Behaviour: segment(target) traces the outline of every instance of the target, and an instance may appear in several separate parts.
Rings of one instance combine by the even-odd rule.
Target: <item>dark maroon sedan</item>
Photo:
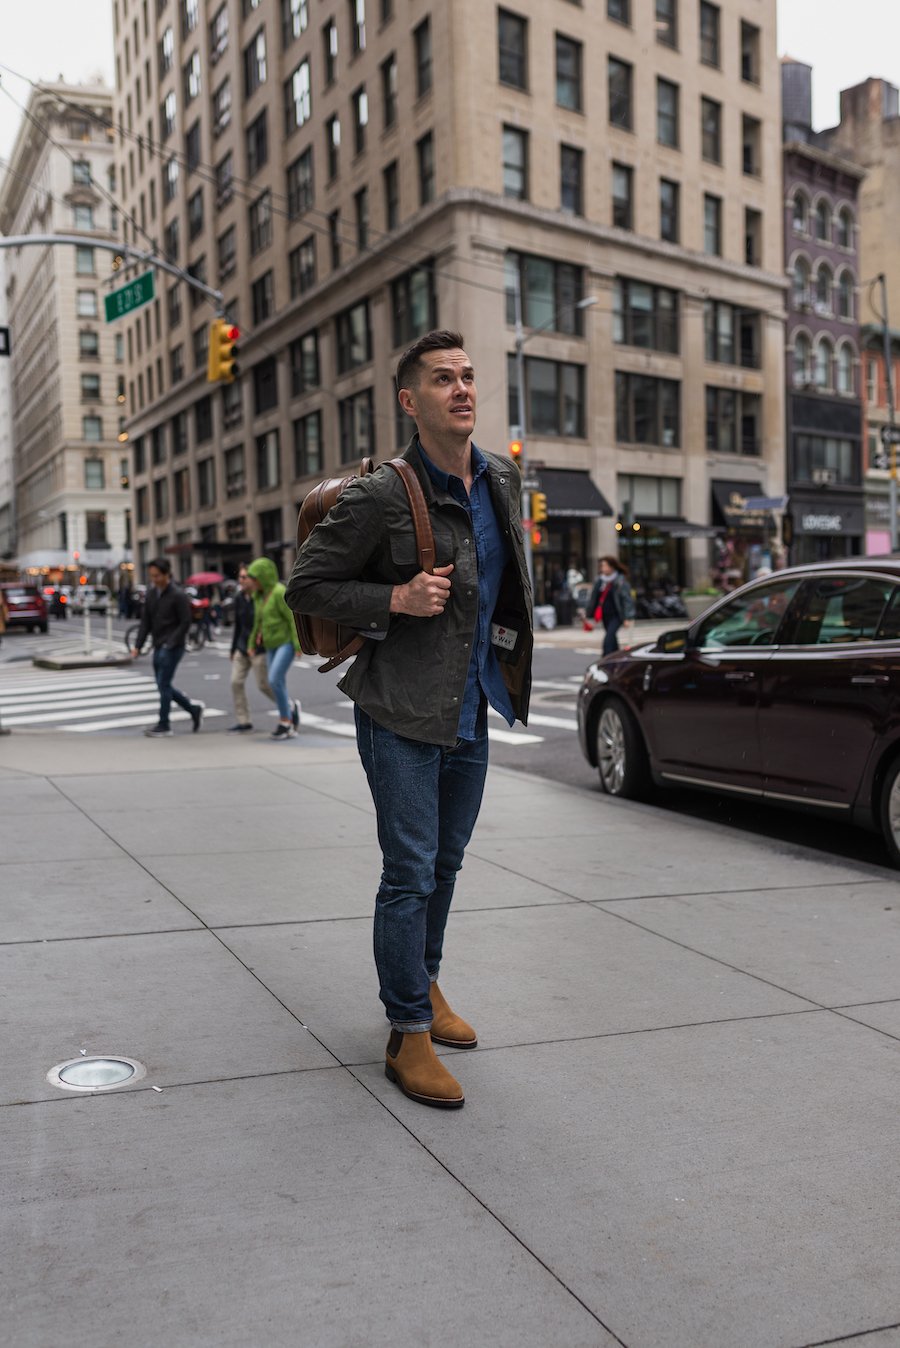
[[[782,571],[745,586],[722,599],[689,627],[665,633],[655,644],[613,654],[588,668],[578,698],[579,732],[583,753],[598,770],[603,788],[612,795],[639,799],[652,785],[700,787],[812,811],[883,832],[894,864],[900,866],[900,558],[859,558]]]

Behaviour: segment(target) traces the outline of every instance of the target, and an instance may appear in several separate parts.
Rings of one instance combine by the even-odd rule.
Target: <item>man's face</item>
[[[400,390],[400,401],[406,412],[416,420],[420,432],[430,433],[434,438],[457,437],[466,442],[471,436],[475,427],[477,395],[473,366],[462,348],[427,352],[421,360],[415,384],[411,388]]]
[[[246,595],[251,594],[255,588],[251,579],[246,570],[240,569],[238,577],[238,581],[241,591]]]
[[[168,574],[155,567],[151,566],[148,571],[149,583],[159,590],[164,589],[168,583],[169,579]]]

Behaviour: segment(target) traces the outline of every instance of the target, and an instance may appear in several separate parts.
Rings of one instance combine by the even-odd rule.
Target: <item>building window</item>
[[[198,505],[201,509],[213,507],[215,503],[215,462],[212,456],[197,462]]]
[[[243,417],[243,403],[241,386],[239,382],[223,385],[221,392],[223,415],[223,424],[225,431],[241,424]]]
[[[631,129],[633,124],[632,113],[632,92],[633,68],[630,64],[610,55],[608,59],[608,99],[610,124],[623,129]]]
[[[612,222],[615,227],[628,230],[633,229],[633,168],[615,162],[612,166]]]
[[[838,344],[836,361],[837,393],[847,396],[853,395],[855,391],[854,360],[854,352],[850,343],[845,341]]]
[[[189,470],[185,467],[174,474],[174,491],[175,511],[176,515],[186,514],[190,509],[190,489]]]
[[[309,5],[308,0],[281,0],[282,47],[286,48],[307,29],[309,17]]]
[[[214,65],[227,50],[229,32],[227,4],[222,4],[215,14],[209,25],[210,51],[210,63]]]
[[[99,341],[97,331],[85,330],[79,331],[79,354],[81,359],[91,358],[95,358],[99,356]]]
[[[325,135],[328,169],[328,178],[331,182],[337,177],[339,169],[339,152],[341,140],[341,132],[339,116],[335,114],[327,120],[325,127]]]
[[[289,350],[291,374],[291,397],[298,397],[320,386],[320,368],[317,331],[312,331],[291,343]]]
[[[828,316],[833,312],[833,275],[830,267],[827,263],[821,262],[817,270],[816,277],[815,308],[817,314]]]
[[[182,0],[182,37],[184,38],[197,29],[199,22],[199,0]]]
[[[372,357],[368,301],[363,301],[338,314],[336,320],[337,344],[337,369],[339,374],[344,374],[370,361]]]
[[[793,350],[793,386],[801,389],[812,382],[812,349],[809,337],[803,333],[797,333],[794,339]]]
[[[73,220],[75,229],[79,229],[93,230],[94,224],[93,207],[90,205],[75,205],[73,208]]]
[[[762,213],[757,209],[746,207],[744,211],[744,260],[747,266],[758,267],[762,266]]]
[[[499,82],[523,90],[527,90],[527,19],[501,8],[498,12],[498,34]]]
[[[368,101],[365,87],[361,87],[354,92],[352,99],[352,107],[354,131],[354,148],[357,155],[363,153],[366,147],[366,134],[368,122]]]
[[[151,462],[154,467],[162,466],[166,460],[166,452],[164,430],[163,424],[161,424],[153,428],[151,435]]]
[[[722,231],[721,227],[722,213],[722,202],[719,197],[704,193],[704,253],[713,256],[722,256]]]
[[[204,255],[188,265],[187,269],[188,275],[204,285],[207,283],[206,262]],[[192,286],[190,292],[191,308],[195,309],[205,302],[205,298],[202,292]]]
[[[213,433],[212,407],[211,399],[208,395],[198,400],[194,407],[194,419],[195,441],[198,445],[212,439]]]
[[[72,166],[72,181],[74,185],[91,185],[92,181],[91,167],[89,161],[79,160],[75,160]]]
[[[183,344],[178,344],[171,349],[170,356],[170,380],[173,385],[181,381],[184,377],[184,349]]]
[[[420,207],[426,205],[435,199],[436,192],[433,136],[430,131],[417,142],[417,157]]]
[[[657,139],[660,144],[676,149],[679,144],[679,86],[669,81],[658,77],[657,82]]]
[[[192,348],[193,370],[198,371],[206,368],[208,361],[208,329],[206,325],[201,325],[192,332]]]
[[[676,49],[678,44],[677,21],[677,0],[655,0],[655,26],[657,42]]]
[[[760,85],[760,28],[742,20],[740,26],[741,77],[744,82]]]
[[[523,324],[527,327],[544,329],[577,336],[583,335],[582,311],[578,306],[584,294],[584,275],[581,267],[548,258],[509,251],[505,259],[506,323],[514,327],[516,320],[516,291],[520,293]]]
[[[322,422],[321,413],[316,411],[293,422],[294,450],[294,477],[299,478],[315,475],[320,475],[323,469],[322,438]]]
[[[150,519],[149,508],[149,491],[147,486],[140,486],[136,492],[136,513],[137,525],[142,526],[147,525]]]
[[[185,135],[185,159],[188,172],[193,174],[199,166],[201,150],[200,131],[199,120],[191,126]]]
[[[843,207],[838,213],[836,240],[838,247],[850,250],[853,246],[853,215],[849,208]]]
[[[844,268],[839,275],[837,286],[838,314],[840,318],[850,320],[854,319],[854,280],[851,272]]]
[[[795,308],[805,310],[811,308],[811,275],[809,263],[802,255],[795,260],[792,277],[792,303]]]
[[[171,423],[173,458],[186,453],[189,445],[188,434],[188,421],[187,412],[181,411],[173,418]]]
[[[80,377],[81,395],[81,400],[89,402],[99,401],[101,396],[101,380],[99,374],[91,373],[82,373]]]
[[[221,208],[232,198],[234,191],[233,156],[230,151],[215,167],[216,201],[217,207]]]
[[[363,52],[366,47],[365,0],[348,0],[350,12],[351,42],[352,52],[356,54]]]
[[[245,459],[243,446],[236,446],[225,451],[224,460],[226,497],[231,498],[244,494],[246,487]]]
[[[797,482],[817,483],[823,480],[840,485],[853,485],[860,483],[861,469],[861,457],[859,448],[855,442],[849,439],[811,435],[796,435],[794,443],[794,477]]]
[[[433,79],[432,46],[430,18],[426,18],[416,28],[413,33],[416,77],[416,88],[417,98],[421,98],[431,90]]]
[[[248,127],[245,134],[247,162],[247,175],[252,178],[268,160],[267,115],[265,109]]]
[[[381,65],[381,79],[383,114],[383,124],[385,131],[397,122],[398,108],[398,97],[397,92],[398,70],[396,54],[392,53]]]
[[[328,225],[331,265],[333,271],[341,266],[341,248],[340,219],[339,211],[335,210],[328,215]]]
[[[357,250],[362,251],[368,247],[369,239],[369,206],[368,189],[364,187],[354,194],[354,203],[356,226]]]
[[[87,547],[103,548],[109,546],[107,534],[107,516],[105,511],[85,511],[86,543]]]
[[[179,178],[179,164],[176,156],[171,156],[166,162],[164,170],[163,195],[166,202],[172,201],[177,194]]]
[[[188,199],[188,229],[189,239],[193,240],[202,232],[204,225],[204,213],[203,192],[202,188],[198,188]]]
[[[180,324],[182,317],[181,291],[178,282],[167,291],[167,313],[168,325],[171,330]]]
[[[719,7],[705,0],[700,0],[700,59],[703,64],[716,67],[720,66],[720,12]]]
[[[183,87],[185,103],[188,104],[197,98],[201,92],[201,69],[199,52],[194,51],[183,69]]]
[[[252,320],[254,324],[260,324],[275,314],[273,272],[269,270],[251,284],[251,304]]]
[[[814,363],[814,381],[817,387],[824,390],[830,390],[832,385],[833,347],[830,339],[825,336],[820,336],[815,346]]]
[[[680,445],[680,384],[676,381],[617,371],[615,375],[616,419],[616,439],[622,443],[651,445],[668,448]]]
[[[437,309],[432,260],[405,273],[391,282],[392,344],[395,348],[409,345],[418,337],[437,327]]]
[[[704,353],[706,361],[741,366],[745,368],[761,368],[761,317],[758,311],[740,308],[724,302],[708,300],[704,304]]]
[[[503,196],[519,200],[528,200],[528,133],[522,130],[504,125],[502,142],[503,158],[502,168],[503,178]]]
[[[104,461],[99,458],[87,458],[84,462],[84,486],[86,490],[105,490],[105,468]],[[85,436],[84,438],[102,438]]]
[[[289,254],[289,269],[290,297],[293,299],[311,289],[316,283],[316,265],[315,236],[311,235]]]
[[[556,33],[556,102],[558,106],[576,111],[582,111],[582,43]]]
[[[607,0],[607,18],[626,25],[630,25],[631,21],[630,0]]]
[[[385,227],[388,232],[395,230],[399,224],[399,182],[397,161],[393,161],[384,168],[383,175],[383,184],[385,215]]]
[[[761,122],[756,118],[743,114],[742,119],[742,167],[744,174],[756,176],[761,175]]]
[[[256,438],[256,484],[258,492],[273,489],[280,485],[280,455],[279,436],[276,428]]]
[[[313,207],[314,195],[312,146],[310,146],[287,168],[287,189],[288,215],[291,220],[297,219]]]
[[[213,93],[213,133],[216,137],[223,132],[230,123],[231,117],[231,89],[230,78],[226,78]]]
[[[243,54],[244,76],[244,88],[245,98],[249,98],[266,80],[267,76],[266,45],[265,31],[262,27],[245,49]]]
[[[581,149],[563,144],[560,148],[560,206],[562,210],[579,216],[583,214],[583,153]]]
[[[678,293],[674,290],[624,278],[616,278],[613,295],[613,342],[668,353],[677,353],[679,349],[679,312]]]
[[[721,104],[708,98],[701,98],[701,135],[702,155],[704,160],[717,164],[721,164]]]
[[[76,312],[79,317],[93,318],[97,317],[98,309],[96,292],[92,290],[77,290],[77,297]]]
[[[678,243],[680,235],[680,188],[678,183],[667,179],[661,179],[659,191],[660,225],[660,236],[662,240],[673,243]]]
[[[295,130],[303,126],[311,116],[310,68],[309,60],[303,60],[294,71],[284,85],[285,101],[285,135],[289,136]]]
[[[792,227],[795,232],[803,234],[808,233],[809,202],[804,192],[798,189],[794,194],[792,202]]]
[[[172,69],[174,62],[174,34],[170,25],[164,31],[160,40],[158,54],[159,75],[160,81]]]
[[[334,81],[336,77],[336,66],[338,51],[338,31],[334,20],[329,20],[322,29],[325,72],[325,86],[329,87]]]
[[[706,448],[709,453],[724,453],[755,457],[761,455],[761,396],[756,394],[707,386],[706,391]]]
[[[251,256],[255,255],[271,245],[272,239],[272,217],[271,194],[268,190],[258,197],[248,208],[248,218]]]
[[[161,108],[160,123],[160,140],[165,141],[176,131],[177,97],[174,91],[168,91]]]
[[[217,261],[218,279],[220,284],[233,274],[236,268],[236,228],[233,224],[217,239]]]
[[[168,481],[165,477],[154,481],[153,486],[154,508],[154,517],[157,522],[167,519],[169,514]]]
[[[365,389],[348,398],[341,400],[338,405],[339,419],[341,463],[347,463],[365,456],[375,455],[375,445],[373,403],[373,393],[371,389]]]
[[[815,215],[815,237],[822,242],[829,242],[831,231],[831,209],[827,201],[823,199],[817,204]]]
[[[230,541],[234,542],[243,540],[246,536],[246,520],[244,516],[229,517],[225,522],[226,538]]]
[[[554,437],[584,438],[585,428],[584,366],[530,357],[525,358],[525,389],[526,429],[529,434]],[[516,359],[510,354],[507,359],[508,407],[509,425],[518,424],[518,389]]]
[[[76,260],[76,275],[81,276],[95,276],[94,249],[90,247],[80,246],[76,246],[75,254]]]
[[[254,397],[254,411],[257,416],[278,406],[277,377],[277,369],[275,357],[268,357],[253,367],[252,374]]]

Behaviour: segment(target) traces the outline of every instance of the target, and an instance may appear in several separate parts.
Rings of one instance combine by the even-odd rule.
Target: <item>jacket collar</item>
[[[411,438],[401,457],[412,465],[418,474],[428,503],[436,502],[458,504],[449,492],[436,486],[421,457],[417,432]],[[487,472],[493,492],[509,492],[509,475],[493,456],[479,447],[478,452],[487,464]]]

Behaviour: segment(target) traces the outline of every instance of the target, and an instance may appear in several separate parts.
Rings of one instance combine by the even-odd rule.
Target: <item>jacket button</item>
[[[370,628],[373,629],[377,629],[378,624],[374,621],[370,623]]]
[[[500,476],[499,481],[501,485],[505,485],[507,480],[505,477],[501,477]]]

